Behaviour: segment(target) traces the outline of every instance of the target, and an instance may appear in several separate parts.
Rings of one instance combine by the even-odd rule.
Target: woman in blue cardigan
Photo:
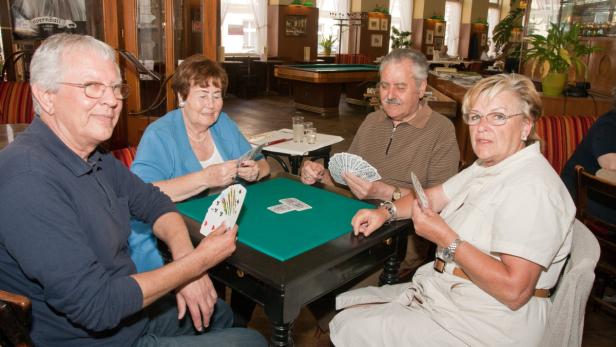
[[[256,181],[268,175],[270,171],[269,165],[263,157],[238,163],[237,159],[251,147],[234,122],[222,111],[223,97],[228,84],[227,74],[219,64],[199,55],[193,55],[181,63],[173,79],[172,86],[179,99],[179,107],[148,126],[141,139],[131,170],[146,182],[150,182],[157,186],[175,202],[184,200],[207,190],[211,192],[226,187],[235,181],[236,176],[248,181]],[[157,248],[157,241],[149,225],[133,220],[129,243],[132,258],[139,272],[155,269],[163,265],[163,260]]]

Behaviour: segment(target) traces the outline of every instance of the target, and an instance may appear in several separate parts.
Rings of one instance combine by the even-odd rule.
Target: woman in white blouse
[[[352,221],[354,233],[368,236],[389,219],[412,218],[416,233],[437,245],[437,260],[421,267],[411,282],[392,286],[362,288],[339,296],[336,303],[338,309],[347,308],[330,323],[331,337],[336,346],[384,346],[407,345],[436,346],[530,346],[537,345],[542,336],[548,311],[551,305],[549,290],[555,286],[570,249],[572,224],[575,216],[575,207],[564,185],[541,153],[534,129],[534,123],[541,114],[541,100],[531,81],[523,75],[502,75],[483,79],[467,92],[462,107],[464,120],[469,126],[472,147],[479,160],[443,184],[426,190],[428,207],[421,208],[413,193],[393,203],[386,203],[378,209],[359,211]]]

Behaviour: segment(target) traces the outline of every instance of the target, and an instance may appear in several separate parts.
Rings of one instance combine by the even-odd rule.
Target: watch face
[[[446,262],[451,262],[453,259],[453,254],[452,254],[450,249],[448,248],[444,248],[442,252],[443,260]]]

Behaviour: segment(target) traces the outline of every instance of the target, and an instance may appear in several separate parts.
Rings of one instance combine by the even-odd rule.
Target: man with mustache
[[[382,177],[379,181],[369,182],[348,173],[344,174],[344,178],[349,188],[357,198],[364,200],[394,201],[408,194],[412,190],[411,172],[415,173],[425,189],[442,183],[458,172],[459,154],[453,123],[444,116],[434,111],[422,99],[426,90],[429,65],[424,55],[414,49],[394,49],[382,61],[380,67],[380,81],[378,85],[382,108],[368,115],[359,128],[348,151],[360,156],[376,168]],[[426,241],[411,234],[409,240],[405,261],[401,264],[401,278],[407,277],[418,266],[424,263],[428,246]],[[301,171],[302,183],[308,184],[321,183],[333,185],[332,177],[322,164],[311,161],[304,161]]]

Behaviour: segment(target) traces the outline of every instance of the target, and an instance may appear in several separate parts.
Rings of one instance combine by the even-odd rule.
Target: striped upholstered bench
[[[129,170],[131,165],[134,160],[136,153],[136,148],[131,146],[130,146],[128,147],[127,147],[115,150],[112,151],[112,155],[118,160],[123,163]]]
[[[21,82],[5,81],[0,83],[0,124],[30,123],[32,121],[34,113],[30,86],[28,82]]]
[[[537,134],[542,139],[541,148],[543,153],[557,173],[560,174],[567,161],[574,152],[576,148],[588,131],[591,126],[598,117],[592,116],[544,116],[539,118],[536,127]]]

